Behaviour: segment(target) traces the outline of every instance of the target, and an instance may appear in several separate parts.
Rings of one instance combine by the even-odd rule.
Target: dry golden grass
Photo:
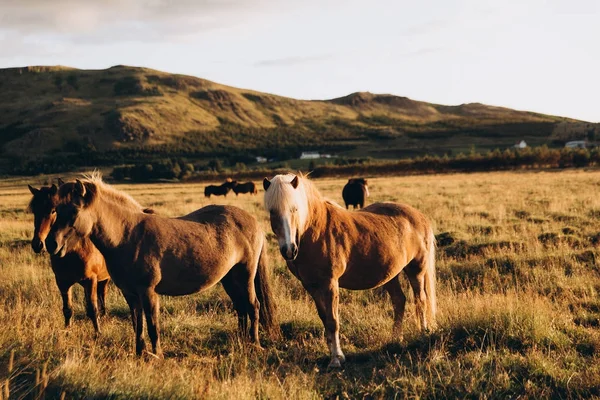
[[[600,397],[600,269],[597,246],[600,239],[600,172],[567,171],[554,173],[508,173],[466,174],[369,179],[372,201],[401,201],[413,205],[432,218],[441,243],[438,252],[439,330],[423,335],[417,329],[412,302],[408,308],[404,343],[391,338],[392,308],[383,290],[341,292],[342,344],[349,362],[343,371],[326,372],[328,355],[315,307],[296,279],[288,272],[273,244],[270,250],[284,339],[274,342],[263,339],[264,352],[240,343],[230,302],[221,287],[196,295],[177,298],[162,297],[161,319],[165,360],[144,361],[133,355],[133,338],[126,303],[113,285],[108,300],[109,316],[102,321],[103,335],[96,339],[91,325],[85,318],[82,289],[75,290],[76,319],[73,328],[64,330],[60,299],[46,256],[35,256],[28,246],[32,228],[32,217],[23,211],[30,197],[25,183],[42,183],[13,179],[0,182],[0,384],[15,397],[34,397],[41,392],[50,397],[123,398],[296,398],[489,397]],[[142,203],[165,215],[177,216],[216,201],[239,206],[258,216],[266,232],[270,232],[266,214],[262,209],[262,195],[204,199],[203,185],[193,184],[118,185]],[[318,189],[339,202],[344,179],[317,180]],[[8,373],[11,354],[15,354],[12,372]]]

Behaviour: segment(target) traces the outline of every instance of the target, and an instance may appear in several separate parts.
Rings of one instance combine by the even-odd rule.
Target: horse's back
[[[415,228],[420,228],[426,231],[430,230],[430,223],[428,218],[421,212],[412,206],[405,204],[393,202],[380,202],[378,203],[374,203],[360,210],[360,213],[367,213],[390,217],[396,221],[403,220],[409,221]]]
[[[245,228],[254,229],[259,228],[258,222],[254,216],[242,209],[234,206],[224,205],[209,205],[192,212],[184,216],[178,217],[177,219],[212,225],[215,226],[230,224],[234,224],[240,228]]]

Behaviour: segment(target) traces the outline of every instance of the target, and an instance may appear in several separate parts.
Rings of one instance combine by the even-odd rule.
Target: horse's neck
[[[139,223],[142,215],[141,211],[137,211],[127,206],[120,205],[115,202],[100,197],[95,200],[99,203],[95,205],[95,221],[90,238],[96,247],[102,250],[109,251],[117,248],[127,241],[128,237],[131,232]]]
[[[304,230],[304,234],[308,235],[311,240],[314,241],[318,240],[328,229],[327,219],[328,209],[331,206],[323,199],[316,199],[309,203],[308,216]]]

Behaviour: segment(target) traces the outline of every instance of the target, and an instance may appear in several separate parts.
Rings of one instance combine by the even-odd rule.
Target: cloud
[[[439,31],[449,26],[449,21],[443,20],[433,20],[426,22],[411,26],[404,30],[403,33],[410,36],[415,35],[423,35]]]
[[[275,0],[95,0],[86,1],[76,0],[49,1],[45,0],[1,0],[0,5],[0,30],[24,36],[39,35],[51,35],[67,41],[79,43],[91,43],[129,40],[138,41],[154,41],[161,40],[174,41],[179,38],[205,31],[226,28],[257,18],[269,12],[283,9],[290,5],[283,5]]]
[[[321,54],[323,55],[305,56],[293,56],[273,59],[261,60],[253,64],[254,66],[261,67],[286,66],[292,66],[322,61],[330,59],[333,57],[333,54]]]

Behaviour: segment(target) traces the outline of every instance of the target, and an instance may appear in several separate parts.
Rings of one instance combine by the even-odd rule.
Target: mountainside
[[[83,152],[117,152],[129,149],[203,155],[219,155],[235,152],[262,154],[287,149],[299,150],[320,149],[346,154],[387,158],[433,151],[438,152],[467,149],[473,146],[480,148],[507,147],[524,138],[531,145],[594,135],[599,126],[575,120],[474,103],[455,106],[437,105],[386,94],[354,93],[344,97],[321,101],[304,101],[248,90],[230,87],[195,77],[171,74],[144,68],[116,66],[105,70],[81,70],[65,67],[26,67],[0,70],[0,152],[1,156],[21,159],[76,154]]]

